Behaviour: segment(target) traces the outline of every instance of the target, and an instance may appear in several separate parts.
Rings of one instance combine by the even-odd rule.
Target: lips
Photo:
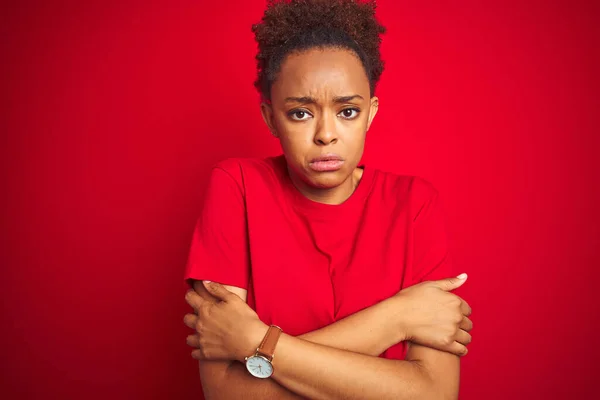
[[[330,172],[339,170],[343,166],[344,161],[339,155],[335,154],[326,154],[315,158],[310,161],[309,165],[311,169],[317,172]]]

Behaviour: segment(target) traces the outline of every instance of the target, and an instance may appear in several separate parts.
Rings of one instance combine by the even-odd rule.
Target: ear
[[[272,105],[267,103],[268,102],[261,102],[260,108],[263,119],[266,124],[273,135],[273,136],[278,137],[277,131],[274,124],[273,113]]]
[[[379,104],[379,99],[375,96],[370,99],[370,107],[368,121],[367,127],[367,131],[368,131],[374,118],[377,113]]]

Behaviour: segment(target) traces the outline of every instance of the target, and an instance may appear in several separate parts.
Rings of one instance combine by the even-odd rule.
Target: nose
[[[330,113],[323,113],[317,124],[314,139],[315,144],[322,146],[324,146],[336,143],[338,140],[338,135],[336,129],[336,124],[335,115],[330,115]]]

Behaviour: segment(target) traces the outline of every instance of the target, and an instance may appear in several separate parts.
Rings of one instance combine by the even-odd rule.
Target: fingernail
[[[203,281],[207,284],[210,284],[212,282],[209,280],[205,280]]]
[[[456,277],[459,278],[457,279],[463,280],[467,278],[467,274],[466,273],[462,273]]]

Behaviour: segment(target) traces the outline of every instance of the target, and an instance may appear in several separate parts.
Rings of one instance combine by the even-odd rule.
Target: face
[[[308,197],[320,191],[353,191],[353,181],[358,173],[356,167],[362,157],[366,133],[377,111],[378,99],[370,96],[369,80],[360,60],[353,52],[344,49],[324,48],[304,51],[288,55],[282,64],[281,69],[271,89],[271,104],[262,103],[261,110],[264,118],[271,131],[280,141],[294,184]]]

